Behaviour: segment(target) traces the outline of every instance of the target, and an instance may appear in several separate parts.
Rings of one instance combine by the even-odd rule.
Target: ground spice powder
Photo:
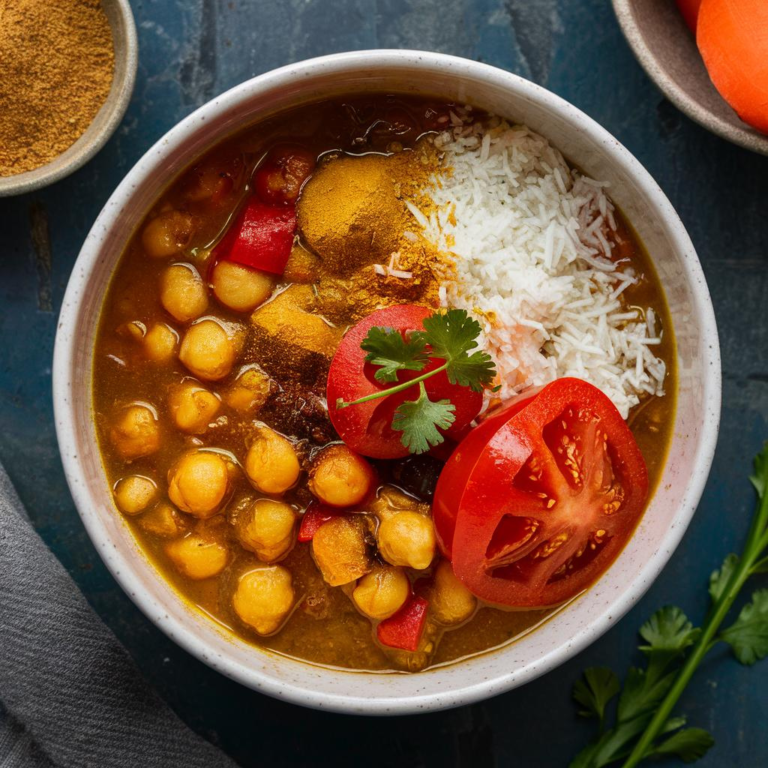
[[[110,27],[99,0],[0,0],[0,178],[33,170],[49,162],[68,148],[85,132],[109,94],[114,72],[114,49]]]
[[[390,155],[341,156],[328,159],[306,186],[299,201],[298,218],[304,241],[320,258],[319,278],[316,284],[323,313],[336,322],[345,320],[356,322],[376,309],[400,303],[415,303],[438,307],[439,273],[443,267],[444,256],[420,234],[420,227],[407,207],[405,200],[413,201],[424,214],[428,216],[434,205],[427,191],[440,166],[440,157],[430,140],[422,140],[414,150],[398,152]],[[391,275],[388,268],[391,263],[408,278]]]

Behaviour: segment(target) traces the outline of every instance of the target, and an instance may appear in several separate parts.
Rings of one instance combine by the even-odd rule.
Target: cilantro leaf
[[[676,669],[664,674],[664,669],[654,664],[649,664],[648,670],[630,667],[618,704],[618,720],[623,723],[638,719],[641,715],[649,715],[670,689],[676,675]]]
[[[365,360],[380,368],[374,373],[377,380],[383,382],[394,382],[398,380],[398,372],[402,370],[422,371],[428,361],[428,357],[425,351],[426,341],[418,334],[412,334],[406,339],[397,329],[382,327],[371,327],[360,347],[368,353]]]
[[[764,445],[762,451],[754,458],[754,474],[750,476],[750,480],[757,492],[759,499],[763,499],[768,489],[768,440]]]
[[[489,384],[495,377],[495,365],[489,354],[483,351],[477,351],[469,355],[449,361],[446,371],[450,383],[462,386],[468,386],[474,391],[479,392],[483,391],[483,385]]]
[[[402,444],[412,453],[418,454],[426,452],[432,447],[440,444],[444,441],[444,437],[437,429],[448,429],[455,420],[455,407],[450,401],[446,399],[435,402],[429,400],[424,384],[420,382],[420,394],[418,399],[414,401],[405,401],[395,411],[392,423],[392,428],[403,433],[401,439]]]
[[[464,310],[458,309],[453,309],[443,313],[435,313],[423,321],[424,335],[431,347],[434,355],[446,359],[459,356],[476,347],[476,340],[482,330],[479,322]]]
[[[648,655],[659,654],[677,656],[694,643],[701,631],[694,627],[680,608],[673,606],[665,606],[652,615],[642,626],[640,630],[640,635],[649,645],[640,646],[640,650]]]
[[[739,557],[732,553],[727,555],[720,569],[713,571],[710,577],[709,586],[709,592],[712,602],[717,602],[722,595],[727,585],[730,578],[739,562]]]
[[[743,607],[736,620],[731,626],[721,632],[720,638],[729,644],[739,662],[745,665],[751,665],[768,655],[768,589],[760,589],[753,593],[752,601]]]
[[[424,332],[418,334],[431,348],[431,355],[445,360],[447,364],[446,372],[450,383],[469,387],[474,391],[482,391],[483,385],[489,384],[495,376],[495,365],[488,353],[481,351],[469,352],[477,347],[477,339],[482,330],[480,324],[464,310],[454,309],[443,314],[437,313],[423,321]]]
[[[685,718],[671,716],[672,710],[680,698],[692,674],[715,643],[721,640],[729,644],[740,662],[749,665],[768,655],[768,589],[757,590],[730,627],[720,630],[723,621],[749,575],[768,572],[768,442],[755,460],[755,472],[751,479],[759,497],[747,542],[741,554],[729,554],[719,569],[712,573],[709,580],[709,595],[713,603],[701,629],[695,628],[679,608],[668,606],[657,612],[642,626],[640,633],[646,644],[639,647],[648,658],[645,668],[630,668],[619,697],[614,724],[605,730],[601,721],[599,734],[574,759],[570,768],[601,768],[621,762],[624,768],[635,768],[648,758],[676,756],[686,762],[693,762],[703,757],[714,744],[712,735],[700,728],[685,728]],[[579,714],[600,715],[606,711],[587,682],[574,690],[574,698],[588,710]]]
[[[569,768],[603,768],[628,755],[631,742],[643,731],[651,717],[650,714],[644,717],[636,718],[632,721],[619,723],[614,727],[604,733],[582,750],[571,763]]]
[[[487,353],[475,349],[481,329],[481,325],[464,310],[451,310],[445,313],[436,313],[421,321],[424,329],[404,334],[394,328],[378,326],[369,329],[360,346],[366,353],[365,361],[377,367],[374,374],[376,381],[392,385],[352,400],[336,399],[335,406],[338,410],[394,395],[420,386],[420,394],[416,400],[407,400],[393,414],[392,428],[403,432],[401,442],[413,453],[422,453],[445,440],[438,430],[448,428],[455,420],[455,406],[448,399],[433,403],[428,399],[423,382],[444,372],[451,384],[468,387],[479,393],[496,375],[495,365]],[[405,381],[398,381],[399,371],[413,371],[419,374]],[[430,362],[434,363],[425,373],[424,370]]]
[[[687,718],[684,716],[680,716],[676,717],[672,717],[667,720],[660,732],[659,735],[664,735],[683,727],[687,722]]]
[[[647,644],[639,647],[649,659],[647,669],[630,668],[618,703],[618,720],[623,723],[650,713],[669,691],[677,673],[677,665],[672,665],[698,637],[700,630],[694,628],[681,609],[673,606],[666,606],[652,615],[641,627],[640,634]]]
[[[711,734],[700,728],[687,728],[674,734],[653,749],[653,754],[661,756],[677,756],[686,763],[690,763],[702,758],[715,743]]]
[[[591,667],[584,671],[583,678],[575,683],[573,690],[573,699],[583,707],[578,714],[587,717],[597,716],[602,726],[604,719],[606,706],[610,701],[620,690],[619,680],[613,671],[607,668]]]

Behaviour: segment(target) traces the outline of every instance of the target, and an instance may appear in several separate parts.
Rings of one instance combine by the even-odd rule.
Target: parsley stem
[[[725,588],[707,616],[701,633],[669,691],[625,762],[622,768],[635,768],[652,749],[653,742],[662,730],[684,690],[706,654],[717,642],[717,632],[744,584],[749,577],[767,545],[768,527],[768,493],[764,493],[752,521],[744,550]],[[768,485],[768,468],[763,479]]]
[[[427,379],[447,369],[450,362],[445,362],[444,364],[420,376],[389,388],[363,397],[353,401],[345,402],[341,398],[337,400],[336,405],[337,409],[341,409],[350,406],[367,402],[401,392],[417,384],[420,384]]]

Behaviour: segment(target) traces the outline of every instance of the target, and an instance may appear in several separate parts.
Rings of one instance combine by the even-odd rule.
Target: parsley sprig
[[[393,417],[392,428],[402,432],[401,442],[412,453],[420,454],[443,442],[444,438],[439,430],[448,429],[455,420],[455,405],[448,400],[431,401],[423,382],[445,371],[450,383],[468,387],[477,393],[491,383],[496,374],[495,365],[487,353],[477,349],[477,339],[481,332],[481,325],[464,310],[453,309],[443,313],[436,313],[422,321],[423,331],[413,331],[404,335],[397,329],[382,327],[372,327],[360,345],[367,354],[365,360],[378,368],[374,375],[377,381],[395,385],[348,403],[342,399],[337,400],[336,407],[340,409],[396,394],[412,388],[419,395],[414,399],[403,402],[396,410]],[[432,359],[442,359],[442,364],[410,380],[399,382],[399,374],[403,371],[422,372]]]
[[[685,728],[686,718],[673,715],[673,709],[706,654],[719,642],[727,643],[741,664],[750,665],[768,655],[768,589],[758,589],[728,628],[720,630],[734,602],[751,575],[768,571],[768,448],[768,442],[754,461],[755,472],[751,480],[757,492],[758,500],[742,555],[729,554],[720,568],[711,574],[709,587],[710,609],[701,628],[694,628],[680,608],[668,606],[656,612],[639,630],[645,643],[639,647],[648,661],[644,668],[631,668],[622,687],[616,675],[607,668],[589,668],[572,692],[582,715],[598,718],[598,736],[570,763],[570,768],[600,768],[623,761],[623,768],[633,768],[647,758],[657,756],[677,756],[685,762],[695,762],[715,744],[711,734],[700,728]],[[619,694],[614,723],[609,729],[605,725],[607,707]]]

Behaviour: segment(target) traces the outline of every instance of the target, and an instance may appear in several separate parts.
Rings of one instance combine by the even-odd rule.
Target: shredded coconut
[[[407,203],[427,238],[454,258],[455,269],[444,281],[439,293],[442,306],[462,308],[477,314],[483,326],[482,345],[494,356],[500,375],[500,397],[507,398],[532,385],[542,385],[562,376],[575,376],[593,383],[609,396],[625,418],[642,393],[662,395],[666,364],[653,353],[652,346],[660,342],[653,310],[643,311],[623,305],[622,293],[638,280],[631,266],[610,259],[616,224],[613,205],[605,193],[607,183],[590,179],[571,169],[557,150],[546,139],[525,128],[498,121],[492,127],[471,121],[467,112],[451,113],[451,127],[436,138],[436,144],[445,154],[445,170],[430,191],[437,208],[427,217],[411,203]]]

